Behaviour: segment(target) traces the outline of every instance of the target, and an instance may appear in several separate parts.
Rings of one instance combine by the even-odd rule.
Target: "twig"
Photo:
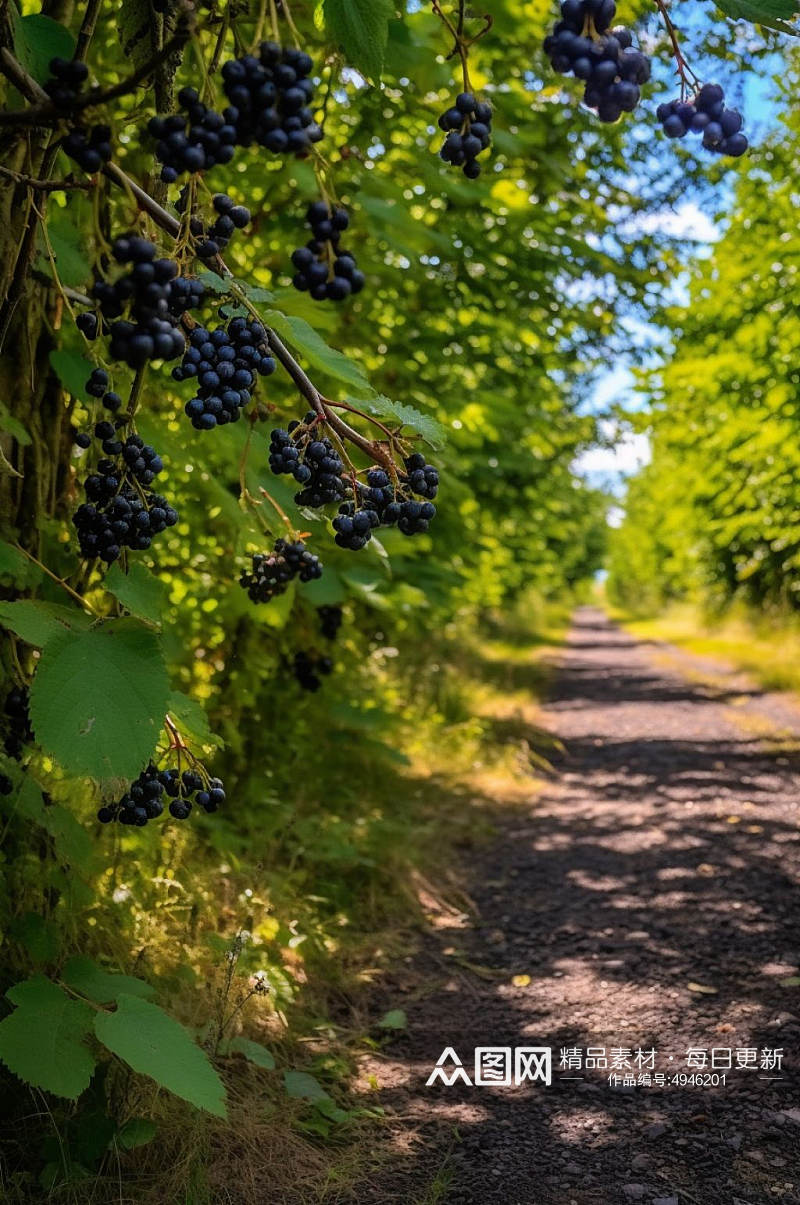
[[[684,58],[678,41],[677,32],[668,13],[664,0],[654,0],[655,4],[671,43],[676,64],[676,70],[681,82],[681,94],[683,98],[688,90],[693,90],[700,82]]]
[[[15,549],[21,553],[63,589],[88,612],[96,618],[101,618],[100,613],[82,596],[74,590],[63,580],[31,553],[19,544],[14,544]]]
[[[94,33],[102,0],[88,0],[76,42],[75,52],[73,57],[75,61],[84,61]]]
[[[96,180],[82,181],[60,180],[62,181],[42,180],[15,171],[0,164],[0,174],[11,179],[16,183],[38,191],[50,192],[71,190],[75,189],[88,191],[96,187]]]

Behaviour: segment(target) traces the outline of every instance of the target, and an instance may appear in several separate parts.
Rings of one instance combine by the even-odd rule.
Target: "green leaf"
[[[67,349],[60,349],[51,352],[49,359],[51,365],[66,391],[76,398],[86,401],[89,396],[86,392],[85,385],[94,367],[92,363],[78,352]]]
[[[55,261],[55,266],[58,277],[62,284],[71,287],[81,287],[92,273],[85,249],[82,244],[80,232],[73,222],[71,210],[55,210],[52,215],[48,214],[47,233]],[[43,232],[40,228],[38,239],[40,253],[43,258],[48,272],[52,269]]]
[[[28,559],[19,549],[8,543],[0,540],[0,577],[10,578],[15,584],[22,586],[32,584],[38,581],[44,576],[41,570]]]
[[[114,562],[106,574],[103,585],[130,613],[155,624],[160,624],[162,611],[167,597],[167,587],[143,565],[138,562],[131,562],[126,573],[118,562]]]
[[[92,621],[89,615],[77,609],[35,600],[21,600],[13,602],[0,602],[0,624],[14,632],[27,643],[37,647],[42,647],[55,636],[74,631],[86,630]]]
[[[74,1101],[88,1087],[95,1064],[94,1056],[84,1043],[84,1039],[92,1030],[93,1010],[84,1003],[70,999],[63,991],[44,976],[36,976],[10,988],[6,994],[8,999],[17,1006],[14,1012],[0,1023],[0,1058],[11,1071],[26,1083]]]
[[[74,52],[75,43],[72,35],[65,26],[47,16],[36,14],[20,17],[16,10],[16,6],[12,4],[8,8],[12,23],[14,52],[23,67],[41,85],[49,76],[49,62],[54,57],[71,58]]]
[[[389,23],[395,16],[395,0],[324,0],[324,17],[326,26],[335,40],[342,46],[350,63],[375,83],[379,80],[383,66],[388,39]]]
[[[15,813],[40,826],[53,837],[56,855],[71,867],[78,869],[86,869],[92,864],[94,847],[87,831],[68,810],[60,805],[45,802],[41,789],[31,775],[27,774],[24,778],[18,796],[8,804]]]
[[[284,1072],[284,1084],[287,1094],[292,1098],[317,1102],[331,1099],[329,1094],[313,1076],[305,1072],[291,1070]]]
[[[393,418],[417,431],[428,443],[438,446],[443,442],[446,434],[443,426],[432,417],[421,412],[411,406],[393,401],[382,394],[365,400],[348,398],[349,403],[380,417]]]
[[[790,19],[796,15],[798,10],[795,0],[717,0],[718,7],[728,16],[736,20],[742,19],[794,36],[800,35],[800,29],[786,23],[786,18]]]
[[[116,1012],[96,1014],[94,1030],[99,1041],[137,1072],[150,1077],[158,1084],[186,1101],[219,1117],[226,1117],[224,1085],[205,1054],[184,1027],[156,1006],[131,995],[120,994]]]
[[[174,691],[169,694],[167,710],[171,717],[176,723],[183,736],[198,744],[223,748],[224,742],[221,737],[211,731],[207,715],[202,705],[194,699],[180,691]]]
[[[154,750],[163,721],[169,692],[166,668],[157,634],[130,618],[105,622],[84,632],[64,632],[51,638],[43,650],[31,689],[30,704],[31,723],[38,743],[70,773],[98,778],[115,777],[131,779],[136,776]]]
[[[20,944],[27,952],[36,966],[43,966],[56,961],[59,949],[59,937],[57,929],[38,913],[28,912],[13,920],[9,928],[12,938]]]
[[[27,430],[21,422],[9,413],[8,407],[4,403],[0,402],[0,431],[11,436],[22,446],[28,446],[32,442],[31,437]]]
[[[270,1070],[275,1069],[275,1061],[271,1052],[261,1044],[241,1036],[237,1036],[226,1044],[226,1054],[240,1053],[250,1062],[259,1067]]]
[[[125,1150],[130,1150],[148,1144],[157,1135],[157,1126],[152,1120],[141,1118],[133,1118],[126,1122],[120,1129],[117,1136],[117,1143]]]
[[[405,1011],[401,1009],[394,1009],[387,1012],[377,1024],[381,1028],[391,1030],[403,1030],[407,1028],[407,1017]]]
[[[68,961],[61,975],[62,981],[75,991],[98,1004],[106,1004],[116,1001],[121,993],[145,999],[151,997],[156,991],[151,985],[140,979],[120,973],[106,971],[91,959],[84,956],[75,956]]]
[[[357,390],[365,390],[369,396],[374,392],[360,368],[340,352],[330,347],[312,327],[303,319],[295,316],[288,316],[276,310],[269,310],[264,313],[264,322],[275,330],[277,334],[308,359],[309,363],[325,372],[330,376]]]

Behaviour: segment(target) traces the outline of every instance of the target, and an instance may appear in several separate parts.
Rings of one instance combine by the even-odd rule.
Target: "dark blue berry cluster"
[[[129,264],[131,268],[112,282],[101,278],[96,279],[90,290],[110,335],[110,356],[137,369],[152,359],[171,360],[183,353],[186,344],[179,323],[183,313],[198,306],[203,302],[204,288],[198,279],[178,276],[178,265],[169,258],[156,258],[156,248],[150,241],[136,236],[117,238],[112,247],[113,258],[120,264]],[[100,328],[96,313],[87,313],[80,316],[79,327],[87,338],[95,338]]]
[[[297,504],[316,508],[345,499],[348,487],[343,477],[345,465],[330,441],[319,433],[317,416],[313,411],[307,414],[303,423],[296,420],[289,423],[287,429],[274,429],[271,434],[269,465],[275,474],[291,474],[303,488],[294,495]]]
[[[270,353],[266,330],[260,323],[237,316],[225,327],[210,331],[198,326],[191,333],[181,364],[173,369],[172,374],[175,380],[197,379],[197,393],[184,407],[196,430],[207,430],[239,420],[242,409],[250,402],[258,375],[267,376],[275,371],[276,364]]]
[[[74,108],[88,79],[89,72],[86,64],[78,60],[69,60],[59,57],[54,57],[49,62],[48,67],[50,75],[43,85],[45,91],[53,104],[60,110],[68,110]]]
[[[321,633],[326,639],[331,641],[335,640],[343,621],[343,612],[341,606],[331,605],[322,605],[316,609],[319,621]]]
[[[122,549],[145,550],[150,547],[153,536],[176,523],[178,514],[163,497],[147,489],[163,468],[163,460],[137,433],[131,433],[123,440],[118,438],[120,428],[127,424],[128,419],[123,417],[115,421],[101,420],[94,426],[94,437],[101,442],[104,457],[97,462],[96,470],[87,476],[84,486],[87,501],[77,509],[74,520],[82,556],[90,558],[98,557],[109,564],[118,558]],[[87,387],[95,396],[108,385],[107,374],[98,368],[93,373]],[[119,396],[109,391],[104,393],[104,404],[113,411],[120,403]],[[86,434],[75,439],[81,448],[92,442]]]
[[[173,183],[184,173],[204,172],[219,164],[227,164],[233,159],[237,142],[236,113],[228,108],[221,114],[203,104],[196,89],[187,86],[178,93],[178,101],[182,111],[176,114],[151,117],[147,128],[152,137],[156,139],[155,154],[161,165],[161,179],[167,183]]]
[[[297,577],[302,583],[321,578],[323,566],[319,558],[310,552],[302,541],[289,542],[279,537],[276,541],[272,552],[268,554],[253,554],[251,569],[243,571],[239,580],[242,587],[246,590],[251,601],[255,603],[266,603],[272,598],[285,592],[291,581]]]
[[[113,821],[141,827],[162,814],[164,809],[163,795],[170,799],[169,811],[174,819],[186,820],[191,812],[194,803],[208,813],[214,813],[226,799],[223,782],[217,778],[210,778],[198,768],[181,771],[176,768],[160,770],[151,762],[118,800],[102,806],[97,813],[98,820],[105,824]]]
[[[639,102],[641,85],[650,79],[650,59],[634,46],[631,31],[624,27],[609,29],[616,12],[614,0],[562,0],[561,19],[543,43],[554,70],[563,75],[573,74],[585,82],[583,102],[596,111],[600,121],[608,123],[617,121],[623,112],[633,111]]]
[[[702,134],[702,143],[705,148],[721,155],[740,157],[748,148],[748,140],[741,130],[743,122],[740,112],[725,107],[725,100],[723,88],[716,84],[703,84],[692,101],[676,100],[659,105],[656,114],[665,134],[671,138],[682,138],[689,132]]]
[[[258,56],[249,54],[226,62],[222,68],[223,88],[232,108],[226,111],[235,127],[239,145],[249,146],[255,143],[276,154],[306,155],[323,134],[321,127],[314,121],[312,106],[314,87],[311,77],[314,62],[307,53],[295,48],[283,48],[275,42],[261,42]]]
[[[249,209],[243,205],[237,205],[231,197],[224,193],[217,193],[211,198],[215,216],[208,224],[204,223],[195,210],[190,217],[190,231],[194,240],[194,250],[199,259],[210,260],[223,251],[236,229],[242,229],[250,223],[251,217]],[[179,213],[184,213],[190,198],[188,186],[184,186],[176,202],[176,208]]]
[[[292,255],[292,262],[296,270],[292,283],[297,290],[308,291],[314,300],[342,300],[361,291],[365,282],[364,274],[358,268],[354,256],[339,246],[340,234],[349,227],[349,216],[342,206],[330,206],[324,201],[316,201],[309,206],[306,219],[313,236],[306,245],[295,250]]]
[[[316,692],[322,685],[321,676],[329,675],[333,669],[333,662],[329,657],[307,652],[299,649],[295,654],[292,661],[292,671],[301,688],[307,691]]]
[[[100,170],[112,158],[111,129],[106,125],[94,125],[90,127],[76,126],[66,135],[61,145],[65,153],[87,174],[92,174]]]
[[[490,145],[491,135],[492,111],[490,104],[477,100],[471,93],[463,92],[457,96],[454,105],[446,110],[439,119],[439,128],[446,132],[446,137],[440,152],[441,159],[450,164],[461,167],[466,178],[475,179],[480,175],[481,167],[476,157]]]
[[[405,460],[406,473],[399,476],[397,484],[393,484],[387,472],[377,466],[367,472],[366,485],[357,484],[357,499],[343,503],[333,522],[335,542],[340,546],[356,552],[365,547],[377,527],[396,525],[401,533],[408,536],[425,532],[437,512],[431,500],[437,495],[439,481],[438,470],[427,464],[423,454],[415,453]],[[427,500],[419,502],[418,496]]]

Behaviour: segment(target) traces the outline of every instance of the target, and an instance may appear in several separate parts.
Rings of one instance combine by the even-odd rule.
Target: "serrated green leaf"
[[[159,624],[167,596],[167,587],[143,565],[138,562],[132,562],[125,573],[119,562],[115,562],[107,572],[103,582],[104,588],[114,595],[130,613],[155,624]]]
[[[202,705],[194,699],[180,691],[172,691],[169,696],[167,710],[176,723],[181,734],[192,742],[203,745],[224,748],[224,743],[220,737],[211,731],[207,715]]]
[[[9,928],[11,936],[27,951],[36,967],[44,966],[54,961],[58,955],[59,947],[59,937],[57,929],[40,914],[33,912],[27,912],[13,920]]]
[[[401,1009],[393,1009],[384,1014],[378,1023],[379,1028],[391,1030],[403,1030],[407,1028],[407,1017],[405,1011]]]
[[[431,416],[424,414],[413,407],[403,403],[395,402],[383,395],[379,395],[365,399],[345,399],[351,404],[378,417],[385,418],[392,418],[413,429],[432,445],[439,446],[444,441],[446,433],[444,427]]]
[[[243,1055],[248,1061],[261,1068],[271,1070],[275,1069],[275,1060],[270,1051],[261,1044],[241,1036],[236,1036],[227,1043],[226,1053],[238,1053]]]
[[[74,52],[75,43],[72,35],[65,26],[49,17],[41,14],[36,14],[20,17],[15,5],[10,5],[8,9],[12,24],[14,52],[23,67],[39,84],[43,83],[49,76],[49,62],[54,57],[71,58]]]
[[[735,20],[743,19],[793,36],[800,36],[800,29],[785,22],[797,15],[798,7],[794,0],[717,0],[717,4],[721,11]]]
[[[230,281],[208,270],[204,270],[198,273],[198,278],[208,292],[221,296],[227,295],[230,291]]]
[[[343,48],[349,62],[373,82],[379,81],[384,62],[389,32],[389,23],[395,16],[395,0],[324,0],[324,17],[326,26],[332,36]]]
[[[84,631],[91,625],[91,616],[77,609],[35,600],[20,600],[12,602],[0,602],[0,624],[14,632],[27,643],[37,647],[43,647],[53,636],[74,631]]]
[[[83,956],[75,956],[68,961],[61,975],[62,981],[75,991],[98,1004],[105,1004],[116,1001],[121,993],[145,999],[153,997],[155,990],[151,985],[140,979],[120,973],[106,971],[90,958]]]
[[[66,391],[76,398],[86,401],[89,396],[86,392],[85,385],[94,367],[92,363],[78,352],[68,349],[60,349],[51,352],[49,357],[51,365]]]
[[[264,322],[275,330],[277,334],[304,356],[314,366],[336,379],[359,391],[364,390],[368,396],[374,392],[360,368],[339,351],[330,347],[312,327],[303,319],[295,316],[288,316],[276,310],[269,310],[264,313]]]
[[[98,1040],[137,1072],[148,1076],[161,1086],[190,1103],[219,1117],[226,1117],[224,1085],[205,1054],[184,1027],[155,1005],[130,995],[120,994],[116,1012],[97,1014],[94,1027]]]
[[[149,1143],[156,1135],[158,1131],[155,1123],[149,1119],[139,1118],[133,1118],[126,1122],[120,1129],[117,1135],[117,1141],[120,1147],[125,1150],[131,1150]]]
[[[163,722],[169,691],[166,666],[157,634],[132,619],[110,620],[85,632],[64,632],[51,638],[43,650],[31,689],[30,704],[31,723],[38,743],[70,773],[98,778],[116,777],[130,779],[136,776],[155,748]]]
[[[293,1098],[317,1102],[330,1099],[329,1094],[313,1076],[306,1072],[291,1070],[284,1072],[284,1084],[287,1094]]]
[[[11,1071],[26,1083],[74,1101],[88,1087],[95,1064],[94,1056],[83,1041],[92,1030],[93,1011],[86,1003],[70,999],[63,991],[44,976],[36,976],[10,988],[5,995],[16,1007],[14,1012],[0,1023],[0,1058]]]

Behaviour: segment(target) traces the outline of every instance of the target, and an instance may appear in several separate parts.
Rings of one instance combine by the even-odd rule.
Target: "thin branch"
[[[25,98],[37,104],[52,106],[49,97],[42,87],[27,73],[7,48],[3,47],[0,50],[0,70],[9,79]]]
[[[96,187],[96,180],[80,181],[64,180],[58,181],[37,179],[0,165],[0,175],[7,177],[16,183],[38,191],[48,192],[72,190],[76,189],[89,191]]]
[[[73,58],[77,61],[84,61],[91,41],[94,34],[102,0],[88,0],[76,42],[76,46]]]

